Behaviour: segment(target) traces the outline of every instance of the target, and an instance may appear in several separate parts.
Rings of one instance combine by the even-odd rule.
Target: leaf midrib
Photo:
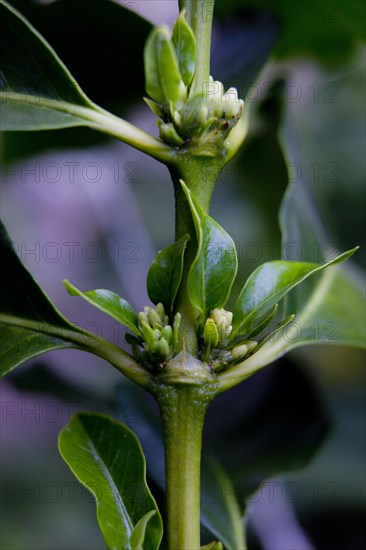
[[[111,490],[112,497],[120,514],[123,519],[122,522],[128,524],[128,536],[131,536],[133,528],[133,524],[124,504],[120,492],[111,472],[93,440],[92,439],[84,424],[80,421],[81,427],[86,437],[88,449],[92,455],[93,458],[102,475],[106,480]],[[101,504],[96,494],[96,498],[99,505]],[[115,497],[117,493],[118,499]]]

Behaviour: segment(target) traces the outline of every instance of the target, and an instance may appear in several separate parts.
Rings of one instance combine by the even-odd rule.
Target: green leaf
[[[184,92],[185,88],[179,68],[177,56],[171,39],[171,35],[169,29],[163,25],[152,30],[146,43],[144,51],[145,75],[145,83],[146,91],[153,100],[159,103],[165,103],[165,106],[176,105]]]
[[[97,0],[89,3],[84,0],[57,0],[57,2],[38,3],[27,0],[11,0],[11,5],[27,18],[30,22],[53,48],[89,98],[120,116],[124,116],[129,108],[144,92],[144,71],[141,53],[152,25],[137,13],[109,0]],[[69,129],[36,131],[31,134],[12,131],[4,135],[3,161],[11,164],[23,156],[29,156],[44,150],[67,148],[78,148],[94,146],[109,141],[107,135],[91,131],[87,128],[73,127]],[[85,59],[93,59],[93,70],[90,70],[90,63],[85,63]],[[115,54],[128,50],[128,56]],[[0,35],[4,32],[0,22]]]
[[[330,266],[347,260],[358,248],[355,248],[322,265],[304,262],[276,261],[267,262],[257,268],[247,280],[238,298],[233,310],[233,333],[236,334],[253,330],[253,323],[268,312],[277,303],[293,288],[310,276]],[[290,313],[296,312],[296,309]]]
[[[1,23],[0,44],[0,118],[2,130],[30,130],[60,128],[82,125],[86,125],[85,117],[89,110],[93,110],[93,105],[81,90],[65,66],[50,46],[25,18],[6,2],[0,0],[0,19]]]
[[[291,332],[286,334],[286,345],[287,349],[306,344],[331,343],[365,348],[365,294],[362,274],[351,264],[344,267],[332,267],[313,280],[309,280],[294,290],[287,298],[285,304],[285,313],[296,312],[296,317]],[[283,250],[290,250],[294,243],[306,259],[314,256],[314,243],[317,244],[317,249],[321,259],[326,259],[327,246],[330,241],[322,225],[321,219],[313,204],[310,189],[309,176],[304,172],[300,180],[290,184],[283,201],[280,213],[280,219],[283,238]],[[305,165],[296,145],[297,141],[289,123],[286,134],[281,135],[286,147],[289,162]]]
[[[304,1],[284,0],[278,3],[271,0],[228,0],[224,3],[217,2],[216,13],[220,16],[226,16],[230,11],[235,12],[237,16],[247,17],[251,9],[260,10],[266,12],[272,12],[280,25],[280,36],[274,52],[277,57],[284,58],[296,55],[298,56],[316,58],[329,65],[341,64],[355,48],[358,41],[365,40],[365,8],[364,3],[357,0],[331,0],[308,0]]]
[[[197,253],[190,270],[188,277],[188,290],[190,301],[206,318],[214,308],[222,308],[227,301],[237,270],[237,256],[234,242],[225,230],[202,209],[194,196],[181,180],[182,186],[188,201],[195,227],[198,245]]]
[[[119,347],[89,332],[82,330],[68,322],[54,306],[19,259],[14,250],[4,225],[0,222],[0,258],[2,267],[0,271],[0,323],[1,335],[0,360],[0,376],[4,376],[28,360],[51,350],[66,348],[74,348],[90,352],[108,361],[121,372],[141,385],[146,387],[149,383],[150,377],[145,369]]]
[[[131,550],[144,550],[145,537],[148,523],[152,517],[156,514],[156,510],[152,510],[145,514],[137,523],[131,535],[130,541],[131,545]]]
[[[163,89],[161,83],[158,63],[157,54],[157,45],[160,38],[160,28],[156,27],[150,33],[145,45],[144,52],[145,82],[145,88],[148,95],[155,101],[159,103],[163,103],[165,98]]]
[[[25,18],[4,1],[0,0],[0,116],[1,130],[38,130],[62,128],[77,126],[87,126],[113,136],[162,161],[162,154],[166,160],[170,157],[170,148],[160,141],[141,130],[95,105],[86,97],[65,66],[50,46]]]
[[[64,284],[68,292],[72,296],[80,296],[92,305],[109,315],[128,328],[137,336],[141,338],[141,334],[138,328],[138,321],[136,312],[128,302],[115,293],[111,291],[103,289],[99,289],[83,292],[78,289],[68,281],[64,279]]]
[[[142,97],[144,89],[144,74],[142,52],[148,35],[152,28],[152,24],[140,16],[136,6],[131,4],[132,9],[110,0],[96,0],[89,2],[82,0],[57,0],[57,2],[35,2],[27,0],[11,0],[11,5],[27,18],[30,22],[54,49],[87,95],[97,103],[108,108],[117,109],[120,115],[130,103]],[[90,64],[84,61],[91,58],[94,70],[90,70]],[[121,55],[120,52],[128,52],[128,55]]]
[[[173,28],[173,41],[178,59],[180,72],[182,76],[183,81],[187,87],[191,84],[194,75],[196,62],[196,41],[192,30],[185,20],[185,9],[180,14]]]
[[[187,243],[190,235],[186,234],[177,241],[159,252],[153,262],[149,270],[147,278],[147,288],[149,296],[154,304],[162,302],[168,315],[172,314],[174,302],[181,282],[183,269],[184,255]]]
[[[170,30],[163,26],[159,28],[158,37],[156,43],[156,53],[161,86],[163,90],[166,105],[172,104],[175,106],[181,97],[184,87],[179,68],[177,56],[170,36]]]
[[[144,550],[156,550],[159,546],[162,535],[162,521],[154,499],[146,485],[146,468],[145,459],[139,441],[130,429],[106,416],[93,413],[79,413],[61,432],[59,438],[59,448],[61,455],[76,476],[92,493],[96,500],[98,521],[106,543],[109,548],[115,550],[130,550],[134,548],[131,543],[136,541],[137,534],[131,542],[133,531],[145,515],[154,510],[155,515],[144,520],[135,533],[141,533],[145,523],[146,531]]]
[[[229,476],[222,466],[215,460],[212,459],[208,462],[204,463],[202,470],[202,490],[204,495],[201,513],[201,520],[205,527],[216,537],[222,542],[226,550],[246,550],[246,545],[244,535],[244,520],[241,508],[238,502],[233,483]],[[220,547],[213,546],[213,548],[218,550]]]
[[[1,332],[0,375],[4,376],[28,360],[48,351],[65,348],[86,348],[89,339],[90,346],[95,336],[79,329],[68,322],[54,306],[35,281],[16,255],[4,226],[0,221],[0,257],[2,266],[0,272],[0,318]]]

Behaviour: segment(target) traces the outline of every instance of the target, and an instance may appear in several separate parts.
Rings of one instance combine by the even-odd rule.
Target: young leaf
[[[264,315],[286,294],[293,288],[308,277],[330,266],[344,261],[350,257],[358,248],[355,248],[322,265],[304,262],[276,261],[267,262],[257,268],[250,276],[247,280],[237,300],[233,310],[233,334],[237,334],[251,328],[253,323],[263,315]]]
[[[194,222],[197,237],[198,247],[197,254],[192,264],[188,278],[188,291],[191,302],[206,318],[214,308],[222,308],[227,301],[237,270],[237,256],[234,242],[225,230],[202,209],[194,196],[181,180],[182,186],[188,201]]]
[[[141,334],[138,328],[138,323],[137,314],[129,303],[114,292],[103,289],[99,289],[83,292],[79,290],[73,285],[65,279],[64,284],[68,292],[72,296],[80,296],[92,305],[109,315],[128,328],[137,336],[141,338]]]
[[[163,26],[158,28],[159,31],[157,36],[156,45],[156,55],[161,86],[163,91],[166,105],[171,105],[175,106],[181,98],[181,96],[185,87],[180,73],[177,56],[170,36],[170,30]]]
[[[160,38],[160,31],[159,27],[155,27],[150,33],[145,45],[144,52],[145,83],[145,88],[148,95],[155,101],[159,103],[164,103],[164,93],[162,88],[158,66],[157,51],[157,45]]]
[[[138,522],[135,526],[130,538],[131,550],[144,550],[145,542],[145,538],[147,526],[151,518],[156,514],[156,510],[152,510],[145,514]]]
[[[185,11],[183,10],[180,14],[173,28],[173,41],[178,59],[180,71],[183,80],[187,88],[191,83],[194,75],[196,62],[196,41],[192,30],[185,20]]]
[[[162,521],[154,499],[146,483],[146,464],[140,443],[132,431],[122,424],[115,422],[107,416],[93,413],[78,413],[61,432],[59,438],[59,448],[61,455],[80,482],[90,490],[96,499],[98,521],[108,548],[115,550],[131,550],[139,546],[131,546],[138,538],[137,533],[142,534],[142,523],[138,527],[133,540],[130,538],[143,516],[146,530],[144,545],[145,550],[158,550],[162,535]],[[153,510],[154,516],[145,517]]]
[[[174,303],[180,284],[182,276],[184,256],[186,246],[190,236],[187,233],[174,243],[158,253],[149,270],[147,278],[147,288],[149,296],[154,304],[162,302],[168,315],[172,313]]]

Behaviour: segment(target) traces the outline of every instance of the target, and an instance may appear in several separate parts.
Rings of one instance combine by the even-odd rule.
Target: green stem
[[[191,86],[190,95],[202,92],[203,83],[209,83],[210,67],[211,35],[212,27],[212,22],[214,7],[214,0],[185,0],[185,2],[181,2],[182,7],[186,7],[186,14],[187,22],[191,27],[195,36],[197,47],[197,55],[195,75]]]
[[[206,385],[176,384],[178,385],[161,385],[156,393],[162,414],[165,449],[166,491],[166,530],[168,546],[168,550],[198,550],[200,546],[200,473],[202,432],[205,414],[209,403],[213,397],[208,390]]]
[[[180,330],[182,347],[184,342],[185,350],[196,357],[198,347],[197,334],[197,321],[198,311],[191,305],[188,295],[188,278],[190,267],[195,257],[197,250],[197,242],[194,224],[187,200],[180,183],[181,178],[195,196],[203,209],[207,212],[209,208],[213,189],[222,166],[222,158],[198,157],[188,155],[182,157],[175,167],[171,167],[171,174],[174,186],[176,221],[175,232],[176,240],[186,233],[191,236],[186,251],[181,284],[175,303],[175,311],[179,311],[182,317]]]

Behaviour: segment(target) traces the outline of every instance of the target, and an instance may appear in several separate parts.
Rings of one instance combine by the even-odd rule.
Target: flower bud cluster
[[[248,341],[232,348],[228,350],[229,344],[229,338],[232,332],[232,320],[233,316],[232,312],[215,308],[207,319],[203,331],[203,341],[202,360],[210,364],[213,370],[217,371],[240,361],[253,352],[254,352],[258,344],[256,341]]]
[[[175,314],[173,325],[169,325],[169,319],[165,312],[163,304],[159,303],[155,308],[146,306],[143,312],[138,313],[138,328],[142,335],[142,339],[138,339],[130,336],[128,339],[132,346],[132,350],[135,357],[138,361],[150,366],[159,364],[162,365],[176,355],[178,343],[178,334],[181,316],[179,313]]]
[[[196,62],[196,41],[192,30],[185,19],[184,9],[173,27],[173,33],[165,26],[155,28],[151,33],[146,44],[144,53],[146,90],[150,97],[144,99],[155,115],[160,117],[158,124],[161,139],[173,147],[180,147],[185,144],[191,143],[196,146],[206,146],[210,149],[221,149],[223,143],[231,130],[237,123],[243,110],[244,104],[238,97],[236,89],[231,87],[225,92],[222,83],[210,77],[209,82],[202,83],[202,90],[193,92],[192,85],[194,79]]]
[[[223,83],[215,81],[210,76],[210,82],[204,87],[205,91],[192,96],[178,105],[172,111],[168,111],[166,119],[158,121],[161,139],[171,145],[179,147],[184,143],[190,142],[206,144],[212,142],[222,143],[239,120],[244,107],[244,101],[238,98],[237,90],[233,87],[224,92]]]

